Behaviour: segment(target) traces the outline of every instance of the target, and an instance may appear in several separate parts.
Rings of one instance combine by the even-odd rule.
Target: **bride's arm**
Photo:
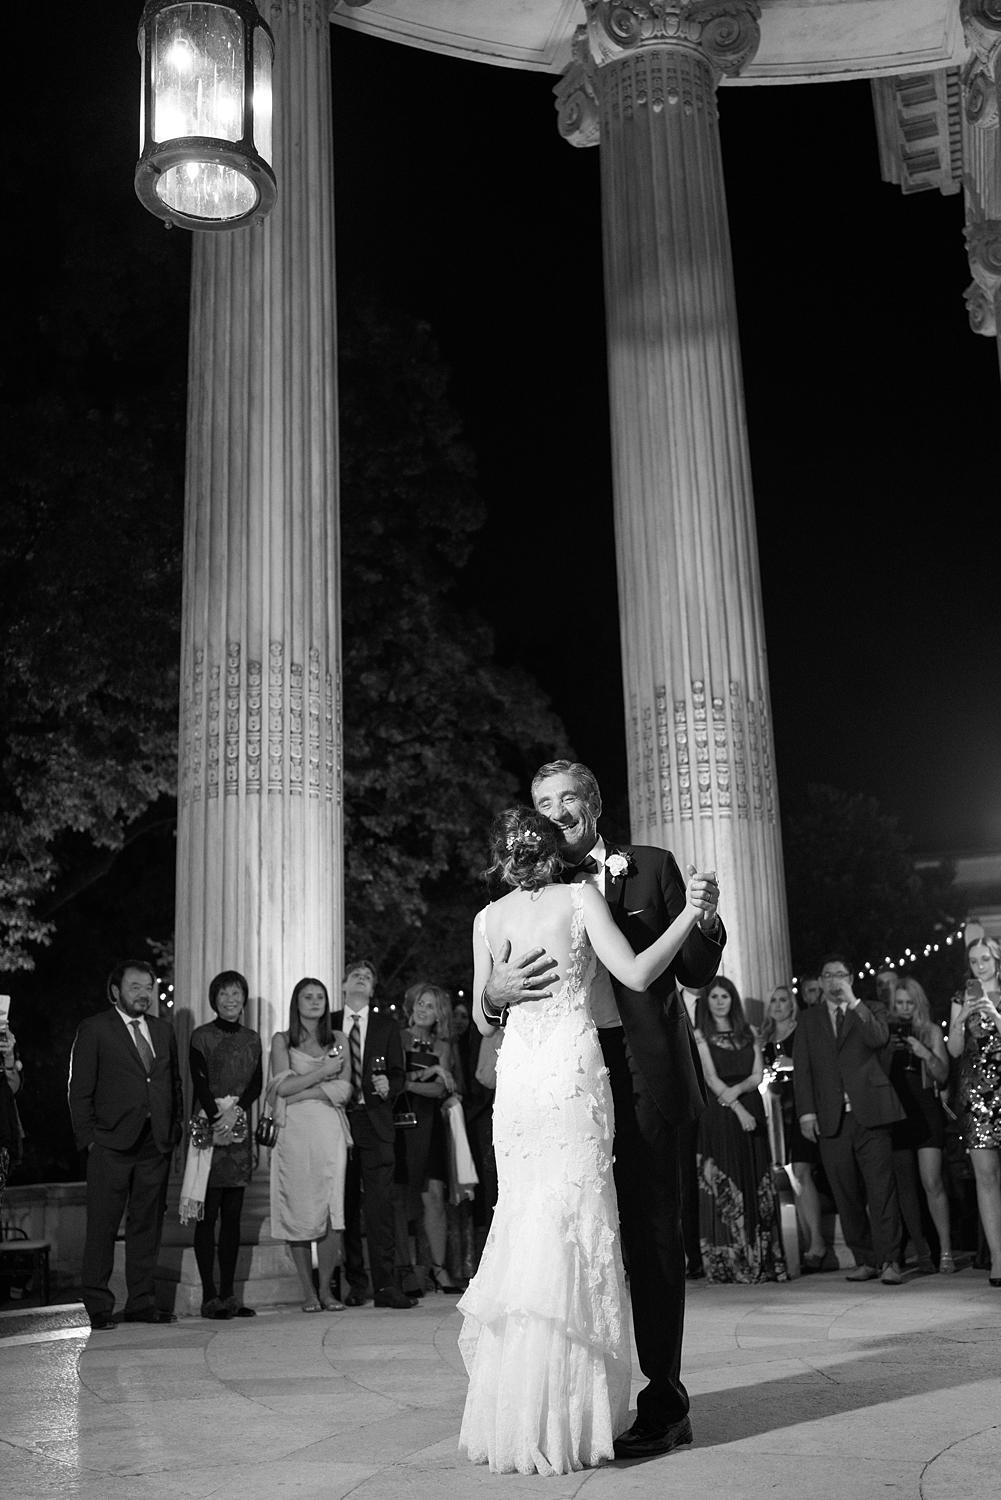
[[[493,1035],[498,1029],[497,1024],[489,1020],[484,1013],[482,1001],[484,989],[492,971],[492,960],[490,952],[480,930],[480,913],[474,918],[472,935],[474,968],[472,1013],[474,1022],[483,1036]]]
[[[584,919],[588,935],[599,959],[622,984],[633,991],[644,991],[670,964],[701,915],[699,908],[692,905],[689,897],[683,910],[662,935],[640,954],[636,954],[613,921],[604,898],[593,886],[584,885],[582,894]]]

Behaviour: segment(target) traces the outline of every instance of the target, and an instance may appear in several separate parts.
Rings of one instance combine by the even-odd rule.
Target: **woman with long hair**
[[[277,1142],[271,1153],[271,1233],[286,1239],[299,1278],[305,1312],[338,1311],[344,1306],[331,1295],[331,1278],[343,1255],[344,1187],[350,1134],[344,1109],[351,1096],[350,1078],[345,1076],[347,1053],[344,1035],[334,1030],[327,987],[318,979],[305,976],[292,989],[287,1031],[274,1034],[271,1044],[271,1074],[267,1095],[279,1127]],[[312,1245],[316,1244],[318,1291],[313,1282]]]
[[[516,1001],[507,1009],[504,1044],[498,1055],[494,1131],[499,1196],[478,1270],[458,1306],[464,1316],[459,1345],[470,1378],[459,1448],[496,1472],[567,1473],[613,1457],[613,1439],[629,1425],[629,1332],[611,1156],[613,1117],[611,1090],[589,1004],[599,959],[623,984],[642,992],[673,960],[701,915],[690,880],[683,909],[667,930],[637,957],[616,926],[603,896],[587,882],[561,883],[560,830],[531,809],[513,808],[499,815],[492,831],[492,873],[510,887],[509,893],[482,910],[474,921],[474,1020],[484,1036],[497,1028],[483,1011],[482,996],[498,955],[544,948],[562,979],[537,999]]]
[[[434,1290],[456,1291],[445,1268],[447,1245],[446,1186],[448,1178],[446,1133],[440,1105],[455,1087],[452,1069],[452,1006],[446,990],[422,980],[408,987],[404,999],[406,1023],[401,1035],[407,1064],[406,1090],[413,1103],[418,1125],[404,1132],[407,1181],[407,1218],[416,1231],[423,1228],[431,1259],[428,1273]]]
[[[746,1019],[739,993],[731,980],[718,976],[700,995],[696,1005],[696,1035],[707,1088],[713,1097],[698,1123],[697,1154],[700,1194],[700,1236],[703,1264],[708,1282],[754,1282],[787,1280],[763,1101],[758,1091],[764,1073],[761,1046]]]
[[[763,1060],[771,1074],[770,1088],[778,1097],[783,1127],[785,1163],[789,1164],[798,1188],[795,1203],[797,1217],[806,1247],[801,1259],[802,1274],[838,1270],[837,1256],[824,1240],[820,1199],[814,1175],[819,1159],[817,1144],[807,1140],[801,1130],[795,1106],[793,1079],[793,1046],[798,1017],[798,1009],[789,986],[779,985],[772,990],[759,1036]]]
[[[932,1022],[927,995],[917,979],[897,976],[889,1008],[890,1039],[883,1062],[905,1112],[905,1119],[891,1126],[894,1176],[905,1229],[917,1254],[919,1271],[928,1272],[935,1270],[922,1221],[917,1183],[919,1177],[939,1242],[941,1272],[950,1273],[957,1269],[953,1258],[948,1200],[942,1175],[945,1120],[936,1089],[948,1079],[949,1066],[945,1043],[939,1027]]]
[[[1001,1143],[1001,977],[1001,947],[995,939],[984,937],[971,942],[967,950],[969,976],[965,988],[952,997],[947,1047],[951,1057],[961,1059],[955,1102],[964,1141],[973,1166],[980,1218],[991,1259],[989,1285],[1001,1288],[1001,1162],[997,1151]]]

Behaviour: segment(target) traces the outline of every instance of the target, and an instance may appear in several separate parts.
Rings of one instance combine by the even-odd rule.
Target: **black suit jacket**
[[[803,1011],[796,1026],[794,1045],[794,1090],[797,1115],[816,1114],[821,1137],[837,1135],[843,1115],[845,1093],[858,1123],[866,1127],[887,1126],[905,1117],[897,1094],[879,1060],[879,1050],[886,1045],[889,1035],[884,1008],[875,1002],[871,1007],[864,1002],[846,1013],[841,1038],[836,1037],[825,1000]]]
[[[181,1137],[182,1100],[176,1043],[171,1025],[155,1017],[145,1016],[156,1056],[149,1077],[130,1033],[110,1003],[104,1011],[81,1022],[71,1051],[68,1098],[76,1144],[81,1151],[95,1143],[116,1150],[129,1150],[137,1143],[148,1117],[155,1146],[164,1153],[171,1151]]]
[[[718,970],[726,935],[721,922],[717,941],[706,938],[696,926],[667,970],[644,992],[631,991],[611,976],[628,1048],[631,1067],[642,1075],[662,1115],[672,1125],[696,1118],[704,1108],[707,1097],[700,1059],[683,1000],[677,992],[677,983],[696,990],[711,982]],[[642,952],[671,925],[684,908],[687,888],[671,852],[648,846],[606,846],[605,898],[615,922],[635,952]],[[611,877],[606,862],[618,853],[628,861],[625,876]]]
[[[392,1017],[370,1008],[362,1064],[362,1087],[366,1111],[375,1133],[385,1141],[394,1140],[393,1103],[403,1090],[405,1081],[405,1065],[399,1025]],[[375,1056],[384,1056],[389,1084],[389,1097],[383,1101],[372,1087],[371,1060]],[[334,1013],[332,1017],[334,1028],[348,1036],[350,1012],[343,1009]],[[349,1069],[344,1076],[350,1078]]]

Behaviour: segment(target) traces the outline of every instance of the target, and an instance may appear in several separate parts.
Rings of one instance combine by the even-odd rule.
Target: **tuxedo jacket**
[[[817,1115],[820,1136],[836,1136],[842,1121],[845,1094],[858,1123],[865,1127],[887,1126],[905,1117],[898,1096],[877,1055],[887,1042],[889,1033],[882,1005],[861,1003],[846,1013],[841,1037],[836,1037],[825,1000],[802,1011],[796,1027],[793,1050],[795,1103],[798,1116]]]
[[[84,1020],[78,1028],[71,1053],[68,1092],[69,1107],[77,1148],[84,1150],[94,1143],[116,1150],[128,1151],[137,1143],[148,1118],[154,1142],[162,1153],[170,1152],[180,1139],[182,1126],[182,1098],[176,1043],[171,1025],[149,1014],[145,1018],[156,1056],[149,1077],[130,1032],[110,1003],[105,1010]]]
[[[362,1089],[367,1115],[376,1134],[385,1142],[394,1140],[393,1103],[402,1091],[405,1083],[405,1066],[401,1036],[398,1024],[393,1018],[370,1008],[364,1049],[362,1057]],[[390,1096],[382,1101],[372,1086],[371,1060],[375,1056],[385,1057]],[[350,1012],[343,1009],[334,1013],[332,1019],[335,1030],[343,1032],[347,1041],[350,1027]],[[350,1079],[350,1058],[348,1041],[348,1066],[343,1076]]]
[[[718,939],[710,940],[695,926],[669,967],[645,992],[631,991],[610,975],[625,1035],[631,1068],[642,1076],[664,1118],[673,1125],[696,1118],[705,1106],[707,1095],[700,1059],[678,984],[697,990],[710,983],[718,971],[727,934],[721,922]],[[673,854],[650,846],[614,846],[606,844],[605,897],[611,915],[634,951],[640,953],[668,928],[685,907],[687,889]],[[626,874],[613,878],[606,865],[615,853],[627,859]]]

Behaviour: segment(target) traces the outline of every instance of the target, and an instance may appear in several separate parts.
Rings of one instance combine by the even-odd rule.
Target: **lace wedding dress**
[[[571,955],[566,981],[551,999],[512,1008],[498,1058],[494,1129],[499,1188],[497,1205],[478,1271],[458,1305],[465,1318],[458,1343],[470,1380],[458,1446],[472,1460],[499,1472],[555,1474],[592,1466],[613,1455],[613,1438],[627,1427],[630,1386],[629,1335],[611,1158],[613,1119],[611,1093],[587,999],[597,964],[584,927],[581,884],[569,886],[572,904]],[[486,941],[485,913],[479,914],[480,931]]]

